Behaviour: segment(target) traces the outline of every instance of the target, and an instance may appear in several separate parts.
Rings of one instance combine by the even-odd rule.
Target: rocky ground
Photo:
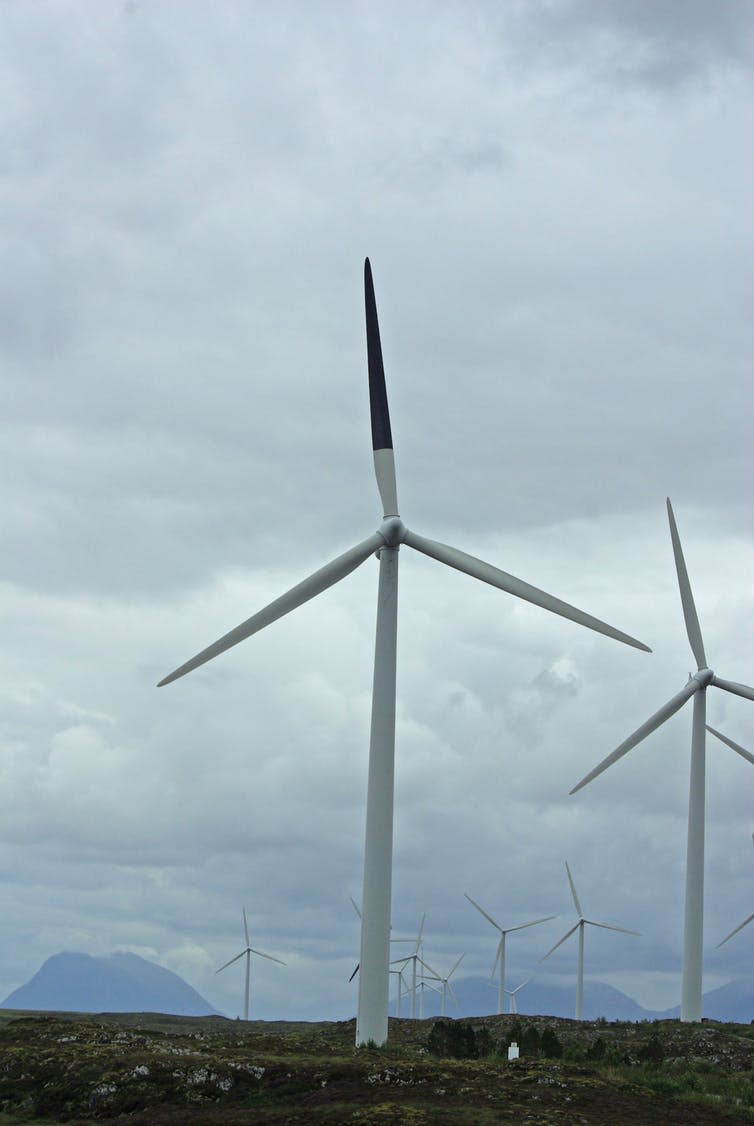
[[[78,1124],[103,1119],[116,1126],[220,1126],[306,1124],[365,1126],[524,1123],[530,1126],[619,1123],[703,1126],[714,1123],[754,1123],[754,1030],[752,1026],[664,1022],[576,1022],[557,1018],[501,1016],[459,1021],[390,1020],[390,1042],[385,1049],[354,1049],[354,1021],[321,1023],[232,1022],[219,1018],[177,1018],[148,1014],[81,1016],[73,1014],[32,1014],[0,1010],[0,1124],[25,1122]],[[521,1057],[509,1063],[506,1044],[515,1036]]]

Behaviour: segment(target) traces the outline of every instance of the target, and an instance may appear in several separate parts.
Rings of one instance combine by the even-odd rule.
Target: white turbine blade
[[[457,960],[448,974],[446,980],[448,983],[450,978],[456,970],[465,956],[465,951]]]
[[[606,924],[587,919],[583,920],[586,924],[626,934],[640,936],[640,932],[636,932],[631,930],[613,925]]]
[[[422,916],[422,917],[418,934],[416,941],[416,951],[418,951],[421,945],[423,932],[424,927],[426,918],[426,911]]]
[[[474,907],[498,930],[502,933],[503,929],[481,906],[466,893],[464,893],[465,896]]]
[[[549,916],[512,927],[506,928],[506,933],[510,933],[521,929],[525,929],[534,925],[537,925],[546,921],[550,921],[558,916]]]
[[[561,600],[491,565],[455,548],[423,537],[411,531],[407,531],[403,542],[424,554],[458,570],[529,602],[619,641],[647,652],[651,652],[648,646],[596,618]]]
[[[371,267],[367,257],[364,270],[367,349],[372,439],[376,477],[385,517],[398,516],[397,492],[392,439],[379,328]]]
[[[531,978],[524,981],[520,984],[514,990],[510,991],[511,995],[514,995],[521,989],[531,981]]]
[[[227,962],[216,971],[217,974],[240,959],[246,955],[247,950],[243,950],[242,952]]]
[[[754,764],[754,756],[748,751],[740,745],[709,725],[706,725],[706,729],[748,761]]]
[[[375,532],[371,536],[333,560],[209,646],[160,681],[158,687],[164,686],[179,678],[269,625],[327,589],[349,574],[385,544],[383,537]]]
[[[361,919],[361,913],[360,909],[353,898],[349,896],[350,901],[359,919]]]
[[[450,984],[446,979],[446,984],[448,992],[454,1004],[458,1007],[458,1000],[456,995]]]
[[[419,956],[418,960],[422,967],[428,971],[430,976],[432,980],[442,981],[443,980],[440,974],[432,967],[425,961]]]
[[[699,682],[691,678],[681,691],[677,694],[635,731],[596,767],[590,772],[571,790],[570,795],[574,794],[611,766],[659,727],[682,707],[685,702],[700,688]]]
[[[567,861],[565,865],[572,895],[577,914],[581,918],[583,918],[583,913],[576,891],[573,879]]]
[[[754,700],[754,688],[740,683],[729,681],[714,675],[711,683],[720,688],[729,692],[750,700]]]
[[[545,960],[561,945],[576,931],[581,924],[580,920],[539,960],[541,962]]]
[[[754,918],[754,913],[753,913],[732,931],[717,945],[716,949],[723,945],[736,934],[749,924]]]
[[[250,948],[251,953],[264,958],[275,962],[282,965],[286,965],[286,963],[278,958],[265,953],[259,950],[253,949],[255,948]]]
[[[667,497],[667,509],[673,550],[687,634],[693,654],[697,662],[698,669],[707,668],[707,662],[700,627],[676,524],[670,500]]]
[[[241,910],[243,910],[243,917],[245,937],[246,944],[247,950],[250,946],[250,941],[248,929],[246,912],[245,911],[245,907]]]

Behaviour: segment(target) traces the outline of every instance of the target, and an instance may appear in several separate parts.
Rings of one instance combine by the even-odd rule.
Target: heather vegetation
[[[354,1021],[319,1023],[233,1022],[218,1018],[181,1018],[144,1014],[84,1016],[0,1012],[0,1126],[25,1122],[82,1124],[98,1121],[118,1126],[223,1126],[296,1124],[420,1126],[493,1123],[574,1124],[630,1123],[695,1126],[724,1122],[754,1124],[754,1030],[753,1026],[660,1022],[579,1022],[543,1017],[486,1017],[475,1020],[391,1021],[389,1045],[384,1048],[354,1049]],[[517,1043],[520,1058],[508,1061],[508,1046]]]

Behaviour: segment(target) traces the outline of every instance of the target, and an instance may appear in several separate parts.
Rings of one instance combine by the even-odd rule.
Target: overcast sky
[[[251,1015],[347,1018],[355,1013],[358,924],[348,898],[360,899],[377,568],[371,560],[334,589],[189,677],[157,691],[158,679],[313,570],[374,531],[382,516],[371,461],[363,303],[363,257],[371,256],[380,318],[402,515],[409,528],[476,554],[610,622],[653,647],[649,656],[554,617],[404,549],[401,553],[393,925],[412,934],[426,910],[425,955],[441,969],[467,952],[460,974],[490,973],[496,935],[463,898],[465,890],[508,926],[549,913],[560,917],[510,940],[510,979],[544,971],[573,983],[577,953],[572,939],[541,969],[536,961],[575,920],[563,864],[568,859],[587,916],[643,932],[641,938],[590,931],[585,970],[655,1008],[679,1001],[691,706],[574,798],[568,789],[683,685],[691,668],[664,505],[672,497],[710,664],[725,678],[752,683],[751,340],[746,308],[752,282],[750,118],[752,4],[747,0],[624,0],[479,3],[201,3],[194,0],[5,0],[0,11],[0,349],[3,396],[0,814],[0,998],[28,979],[53,952],[133,950],[178,972],[231,1017],[241,1010],[243,967],[213,972],[242,947],[241,905],[247,906],[253,943],[289,964],[258,963]],[[705,989],[751,973],[752,927],[716,951],[715,944],[752,911],[752,767],[710,736],[708,745]],[[708,721],[754,750],[753,705],[712,688]]]

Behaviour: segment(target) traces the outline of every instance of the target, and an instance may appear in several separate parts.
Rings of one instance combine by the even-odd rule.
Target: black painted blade
[[[371,422],[373,450],[393,449],[378,320],[372,275],[369,259],[366,257],[364,266],[366,323]]]

